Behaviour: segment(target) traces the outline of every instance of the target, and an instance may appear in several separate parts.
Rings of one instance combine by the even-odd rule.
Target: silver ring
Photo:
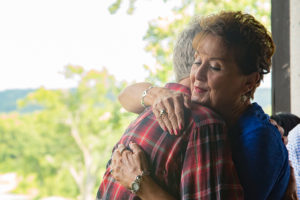
[[[163,117],[161,116],[168,113],[163,109],[161,109],[160,112],[160,117]]]
[[[120,152],[121,156],[122,155],[123,151],[127,150],[127,148],[125,146]]]

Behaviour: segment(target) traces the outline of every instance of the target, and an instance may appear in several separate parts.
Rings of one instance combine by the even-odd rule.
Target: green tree
[[[204,16],[224,10],[230,10],[235,11],[240,10],[252,14],[264,24],[270,31],[270,0],[220,0],[182,0],[179,6],[170,8],[173,12],[174,18],[165,18],[159,17],[151,21],[150,21],[148,29],[143,39],[147,42],[145,49],[148,52],[156,59],[156,68],[153,69],[154,66],[145,66],[145,68],[150,74],[148,80],[154,83],[161,84],[173,80],[174,75],[172,71],[172,51],[174,47],[174,42],[176,41],[176,37],[189,22],[193,16]],[[110,7],[109,9],[112,14],[116,13],[125,0],[116,0]],[[129,6],[126,12],[129,14],[134,14],[136,0],[129,0]],[[171,0],[162,0],[166,3],[171,2]]]
[[[117,101],[117,96],[126,83],[117,83],[113,76],[109,75],[107,70],[97,71],[96,70],[86,71],[81,67],[69,66],[65,68],[65,76],[78,81],[77,87],[71,90],[49,90],[41,88],[27,96],[25,99],[19,102],[20,107],[27,106],[33,104],[42,106],[43,109],[34,113],[23,115],[13,114],[2,116],[0,123],[0,135],[1,139],[0,144],[1,149],[0,156],[0,162],[7,164],[0,171],[17,171],[25,177],[21,184],[19,191],[25,191],[34,188],[38,188],[40,196],[59,195],[76,198],[79,194],[79,199],[88,200],[95,198],[96,190],[105,169],[105,166],[111,154],[112,147],[116,142],[125,129],[133,115],[123,111],[120,105]]]
[[[37,188],[37,198],[45,196],[63,196],[75,199],[82,199],[86,200],[93,199],[95,195],[105,169],[105,165],[111,154],[111,149],[134,116],[122,110],[117,101],[117,96],[126,83],[116,81],[105,69],[101,71],[92,70],[86,71],[81,67],[69,66],[65,68],[64,76],[78,82],[77,86],[71,90],[48,90],[42,87],[19,102],[20,109],[30,105],[39,105],[43,109],[27,114],[12,113],[0,115],[0,172],[7,172],[15,171],[23,177],[16,192],[27,192]],[[172,8],[174,16],[171,20],[163,18],[158,18],[151,21],[144,38],[147,42],[145,50],[150,53],[156,60],[158,68],[144,66],[150,73],[148,80],[158,84],[172,80],[172,51],[178,34],[195,14],[200,15],[205,15],[222,10],[241,10],[253,14],[270,28],[270,1],[264,0],[233,0],[221,1],[211,0],[199,1],[183,0],[180,6]],[[116,0],[109,9],[112,13],[116,13],[124,0]],[[134,14],[136,0],[129,0],[128,14]],[[170,1],[164,0],[165,4]]]

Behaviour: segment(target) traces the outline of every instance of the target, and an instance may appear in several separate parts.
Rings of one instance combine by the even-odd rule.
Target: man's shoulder
[[[190,88],[187,87],[181,84],[177,83],[168,83],[164,86],[167,88],[171,90],[178,91],[176,92],[181,92],[188,95],[191,95]]]
[[[211,109],[207,107],[200,105],[193,105],[192,110],[192,116],[194,121],[198,126],[212,124],[221,124],[225,125],[225,122],[221,116],[217,113]]]
[[[299,124],[291,130],[288,135],[288,142],[287,147],[291,147],[291,146],[298,149],[300,145],[300,124]],[[300,152],[300,150],[296,150],[299,152]]]
[[[298,142],[300,142],[300,124],[299,124],[296,126],[289,132],[288,136],[289,140],[290,138]]]

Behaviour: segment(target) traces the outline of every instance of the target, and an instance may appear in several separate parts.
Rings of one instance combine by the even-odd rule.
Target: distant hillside
[[[265,109],[266,108],[269,106],[271,106],[271,88],[258,88],[255,93],[254,98],[254,100],[253,101],[258,103],[261,107]]]
[[[29,106],[21,110],[18,110],[17,107],[17,100],[24,98],[31,92],[36,91],[33,89],[12,89],[14,90],[10,90],[0,91],[0,113],[5,113],[14,111],[25,112],[31,112],[38,109],[40,108],[36,106]]]
[[[33,89],[16,89],[14,90],[9,90],[1,91],[0,94],[0,113],[5,113],[15,111],[17,111],[22,113],[27,112],[31,112],[41,108],[37,106],[29,106],[21,110],[17,110],[17,100],[21,99],[25,97],[31,92],[36,91]],[[257,102],[264,108],[271,106],[271,89],[269,88],[258,88],[255,94],[254,101],[255,102]]]

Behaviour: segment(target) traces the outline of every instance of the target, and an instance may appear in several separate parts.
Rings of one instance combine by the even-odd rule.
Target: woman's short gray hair
[[[195,35],[201,31],[201,27],[197,18],[194,18],[191,22],[179,35],[175,44],[175,46],[173,52],[173,64],[175,75],[175,77],[177,82],[185,78],[189,77],[190,72],[194,59],[195,50],[193,48],[192,43],[195,36]]]

